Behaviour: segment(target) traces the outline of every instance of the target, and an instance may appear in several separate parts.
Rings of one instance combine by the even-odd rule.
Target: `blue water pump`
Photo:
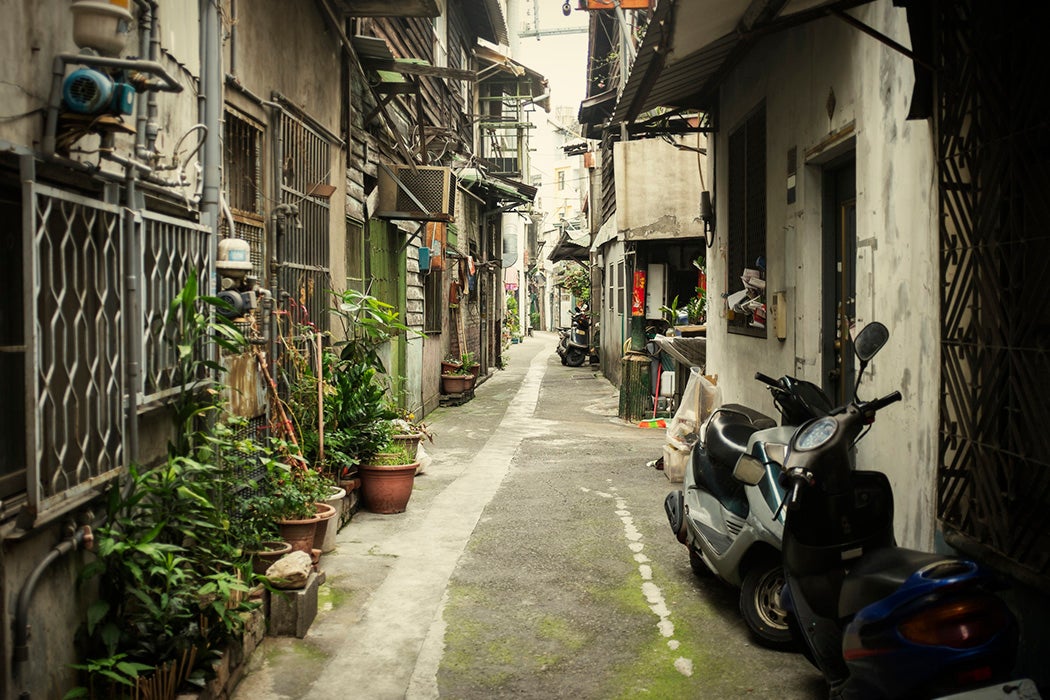
[[[66,77],[63,83],[63,99],[66,106],[70,111],[81,114],[96,114],[107,113],[123,115],[129,115],[133,113],[134,100],[136,92],[134,87],[128,83],[114,79],[102,72],[89,68],[79,68]]]

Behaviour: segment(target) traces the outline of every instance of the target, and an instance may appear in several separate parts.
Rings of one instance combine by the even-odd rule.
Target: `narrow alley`
[[[684,548],[671,537],[661,504],[671,482],[646,464],[660,453],[664,431],[639,429],[616,418],[616,389],[591,369],[562,367],[554,351],[555,335],[541,333],[510,349],[508,369],[493,374],[467,405],[437,410],[427,419],[435,434],[432,464],[419,476],[406,513],[382,516],[362,511],[339,533],[337,549],[323,558],[326,574],[318,617],[304,639],[266,637],[234,695],[235,700],[317,698],[614,698],[618,697],[809,698],[821,695],[823,682],[801,655],[773,652],[754,645],[736,609],[736,593],[714,579],[693,576]]]

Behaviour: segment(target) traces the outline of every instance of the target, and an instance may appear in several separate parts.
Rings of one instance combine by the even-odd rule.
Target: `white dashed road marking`
[[[581,486],[582,492],[591,493],[605,499],[615,499],[616,513],[623,524],[625,540],[629,549],[634,553],[634,559],[638,564],[638,570],[642,580],[641,592],[653,613],[659,618],[657,627],[663,637],[667,639],[668,648],[675,652],[680,648],[680,642],[674,638],[674,625],[670,618],[670,611],[667,606],[661,588],[653,582],[653,571],[648,557],[642,553],[644,549],[643,536],[634,525],[633,518],[624,498],[615,495],[616,487],[611,487],[606,491],[597,491]],[[684,676],[691,676],[693,672],[693,661],[681,656],[674,660],[674,668]]]

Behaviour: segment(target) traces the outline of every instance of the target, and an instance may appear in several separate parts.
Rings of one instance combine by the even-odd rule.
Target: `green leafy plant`
[[[249,346],[243,335],[227,318],[214,313],[214,308],[229,308],[229,303],[216,297],[199,294],[196,272],[191,271],[185,284],[173,298],[168,311],[168,326],[176,334],[170,339],[177,353],[173,379],[179,390],[172,404],[175,427],[175,437],[168,450],[173,454],[188,454],[195,448],[207,426],[208,421],[214,418],[221,404],[214,386],[214,377],[226,369],[212,358],[214,347],[232,353],[241,353]]]
[[[349,473],[357,465],[370,458],[387,444],[393,431],[392,421],[398,416],[397,411],[392,407],[386,390],[377,378],[377,369],[372,366],[345,361],[329,354],[324,365],[328,368],[327,389],[324,398],[325,426],[324,465],[329,472],[339,476]]]
[[[411,464],[416,460],[410,454],[407,448],[401,444],[394,442],[390,442],[371,458],[368,463],[374,465],[402,465]]]
[[[590,268],[580,263],[576,263],[571,265],[564,273],[557,285],[569,291],[576,298],[576,304],[589,303],[590,297]]]
[[[506,315],[504,321],[508,331],[513,336],[519,336],[521,331],[520,326],[519,307],[516,297],[512,294],[506,296]]]
[[[119,697],[122,689],[161,668],[166,673],[189,673],[194,661],[214,653],[240,628],[249,571],[245,555],[232,536],[230,506],[242,486],[240,471],[222,468],[222,461],[234,455],[236,445],[231,432],[215,421],[223,408],[217,377],[224,370],[213,358],[217,349],[240,353],[246,346],[240,332],[212,312],[224,302],[198,293],[196,276],[192,273],[167,312],[176,361],[172,380],[180,389],[172,401],[174,430],[166,461],[149,470],[132,465],[124,479],[109,488],[105,524],[96,530],[96,556],[80,573],[81,581],[98,579],[99,598],[89,606],[85,622],[76,635],[83,663],[76,666],[86,678],[86,686],[73,691],[69,697]]]
[[[79,574],[82,581],[98,578],[99,598],[88,608],[86,622],[76,635],[85,663],[78,666],[86,675],[88,690],[106,683],[129,684],[147,668],[154,669],[221,648],[227,639],[243,626],[239,613],[246,605],[237,599],[248,591],[244,573],[248,568],[239,548],[230,541],[226,515],[215,492],[217,466],[190,458],[171,456],[164,465],[147,471],[131,467],[125,487],[112,486],[109,493],[106,524],[96,531],[96,557]]]
[[[706,295],[702,287],[696,287],[697,295],[689,300],[686,307],[689,322],[693,324],[702,324],[706,319]]]
[[[465,352],[460,357],[458,361],[456,361],[457,366],[447,374],[458,376],[474,374],[474,368],[478,365],[474,358],[475,357],[473,352]]]
[[[669,324],[673,326],[678,322],[679,314],[679,297],[676,295],[669,305],[660,306],[660,311],[664,313],[665,317]]]
[[[340,359],[351,363],[367,365],[385,373],[386,369],[378,353],[379,349],[387,342],[402,333],[420,333],[401,322],[399,313],[394,306],[363,292],[353,289],[349,289],[339,294],[333,293],[339,301],[333,310],[341,320],[347,340],[336,343],[336,347],[341,347]]]

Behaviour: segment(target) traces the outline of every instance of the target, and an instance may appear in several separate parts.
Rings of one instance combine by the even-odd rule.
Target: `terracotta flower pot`
[[[373,513],[390,514],[404,512],[411,495],[414,483],[414,478],[418,463],[403,465],[359,465],[362,495],[366,508]]]
[[[459,362],[442,361],[441,366],[441,370],[442,374],[449,374],[459,369],[463,365]]]
[[[267,569],[275,562],[283,556],[292,551],[292,545],[284,541],[268,541],[262,543],[262,549],[250,553],[253,571],[256,575],[265,575]]]
[[[473,388],[475,377],[469,374],[444,374],[441,376],[442,384],[442,391],[446,394],[457,394],[466,392]]]
[[[392,442],[402,445],[406,450],[409,456],[414,460],[417,452],[418,446],[424,436],[420,434],[397,434],[392,437]]]
[[[309,518],[281,520],[277,522],[281,538],[292,546],[293,551],[301,551],[311,555],[316,528],[319,520],[318,515]]]

